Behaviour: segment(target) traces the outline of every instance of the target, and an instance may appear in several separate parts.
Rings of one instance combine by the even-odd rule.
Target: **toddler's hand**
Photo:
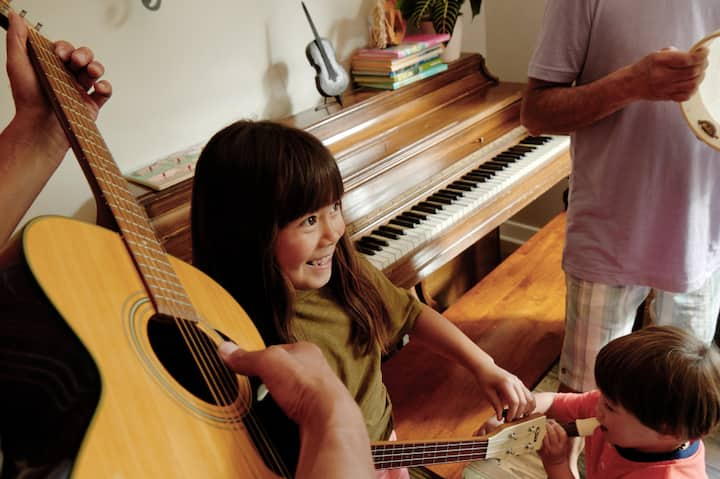
[[[568,439],[565,430],[557,423],[550,418],[547,423],[546,434],[544,438],[542,447],[538,453],[545,467],[561,465],[568,462]]]

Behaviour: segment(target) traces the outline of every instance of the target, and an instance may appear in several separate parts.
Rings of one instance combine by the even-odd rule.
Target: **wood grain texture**
[[[94,358],[102,377],[101,399],[80,451],[73,473],[73,478],[206,477],[277,477],[265,468],[246,434],[239,417],[248,394],[245,378],[238,376],[240,393],[235,404],[224,406],[203,401],[182,388],[163,367],[152,353],[147,335],[147,324],[154,311],[133,263],[129,258],[122,240],[113,232],[77,221],[58,217],[43,217],[30,222],[23,231],[23,250],[28,264],[44,292]],[[221,341],[214,330],[219,330],[246,349],[252,350],[264,347],[261,339],[248,317],[227,292],[202,273],[171,257],[171,263],[204,323],[198,327],[216,342]]]
[[[497,364],[515,374],[530,388],[537,383],[559,357],[564,328],[565,275],[560,268],[565,229],[565,214],[560,214],[443,313],[496,360]],[[491,407],[480,394],[479,388],[467,371],[411,342],[383,365],[384,379],[393,402],[396,427],[399,439],[417,439],[463,437],[469,436],[492,415]],[[443,477],[460,478],[464,464],[430,467]]]

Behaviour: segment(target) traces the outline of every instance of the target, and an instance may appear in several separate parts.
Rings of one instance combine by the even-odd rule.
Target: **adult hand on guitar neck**
[[[9,25],[7,36],[7,70],[15,106],[15,116],[0,135],[0,202],[3,206],[3,214],[0,218],[0,250],[20,220],[64,157],[70,146],[41,88],[29,59],[27,49],[28,27],[20,16],[11,11],[8,15]],[[55,43],[55,52],[76,76],[78,87],[83,93],[86,105],[95,118],[100,108],[111,96],[112,90],[110,82],[98,79],[104,74],[104,66],[94,59],[93,52],[87,47],[74,48],[69,42],[60,41]]]
[[[310,343],[299,342],[292,344],[271,346],[263,350],[249,352],[241,349],[232,343],[223,343],[220,348],[221,356],[234,371],[249,376],[259,376],[280,408],[300,426],[301,448],[296,478],[335,477],[374,478],[375,474],[370,452],[368,433],[360,410],[346,388],[330,368],[318,347]]]

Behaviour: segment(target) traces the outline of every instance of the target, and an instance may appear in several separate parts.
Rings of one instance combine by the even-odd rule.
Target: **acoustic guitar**
[[[272,401],[254,401],[255,381],[227,370],[215,350],[222,341],[230,339],[246,350],[258,350],[265,346],[253,323],[236,301],[208,276],[165,252],[143,208],[137,203],[86,108],[75,81],[54,52],[52,43],[31,27],[28,42],[29,57],[98,202],[98,207],[109,210],[118,232],[65,217],[38,217],[22,228],[16,244],[0,254],[0,267],[23,261],[56,312],[88,352],[99,373],[100,393],[70,471],[73,478],[203,477],[222,478],[254,477],[259,478],[293,477],[297,458],[297,432],[287,418],[273,416]],[[475,460],[533,451],[540,446],[545,429],[544,417],[507,425],[490,436],[464,440],[379,442],[372,444],[373,458],[378,469]],[[7,29],[8,2],[0,0],[0,24]],[[272,427],[266,428],[258,417],[271,417]],[[281,430],[271,437],[267,429]],[[27,327],[32,330],[32,316]]]

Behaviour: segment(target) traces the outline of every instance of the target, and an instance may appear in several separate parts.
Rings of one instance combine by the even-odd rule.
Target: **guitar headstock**
[[[10,5],[11,0],[0,0],[0,25],[3,29],[7,30],[9,26],[9,22],[8,17],[10,11],[14,11]],[[19,12],[17,12],[20,16],[24,18],[28,12],[26,10],[22,10]],[[42,23],[38,23],[33,26],[34,30],[38,30],[42,27]]]
[[[486,459],[501,459],[508,456],[516,456],[536,451],[541,448],[546,431],[547,418],[543,415],[538,415],[527,419],[503,425],[496,431],[488,436],[488,442]]]

